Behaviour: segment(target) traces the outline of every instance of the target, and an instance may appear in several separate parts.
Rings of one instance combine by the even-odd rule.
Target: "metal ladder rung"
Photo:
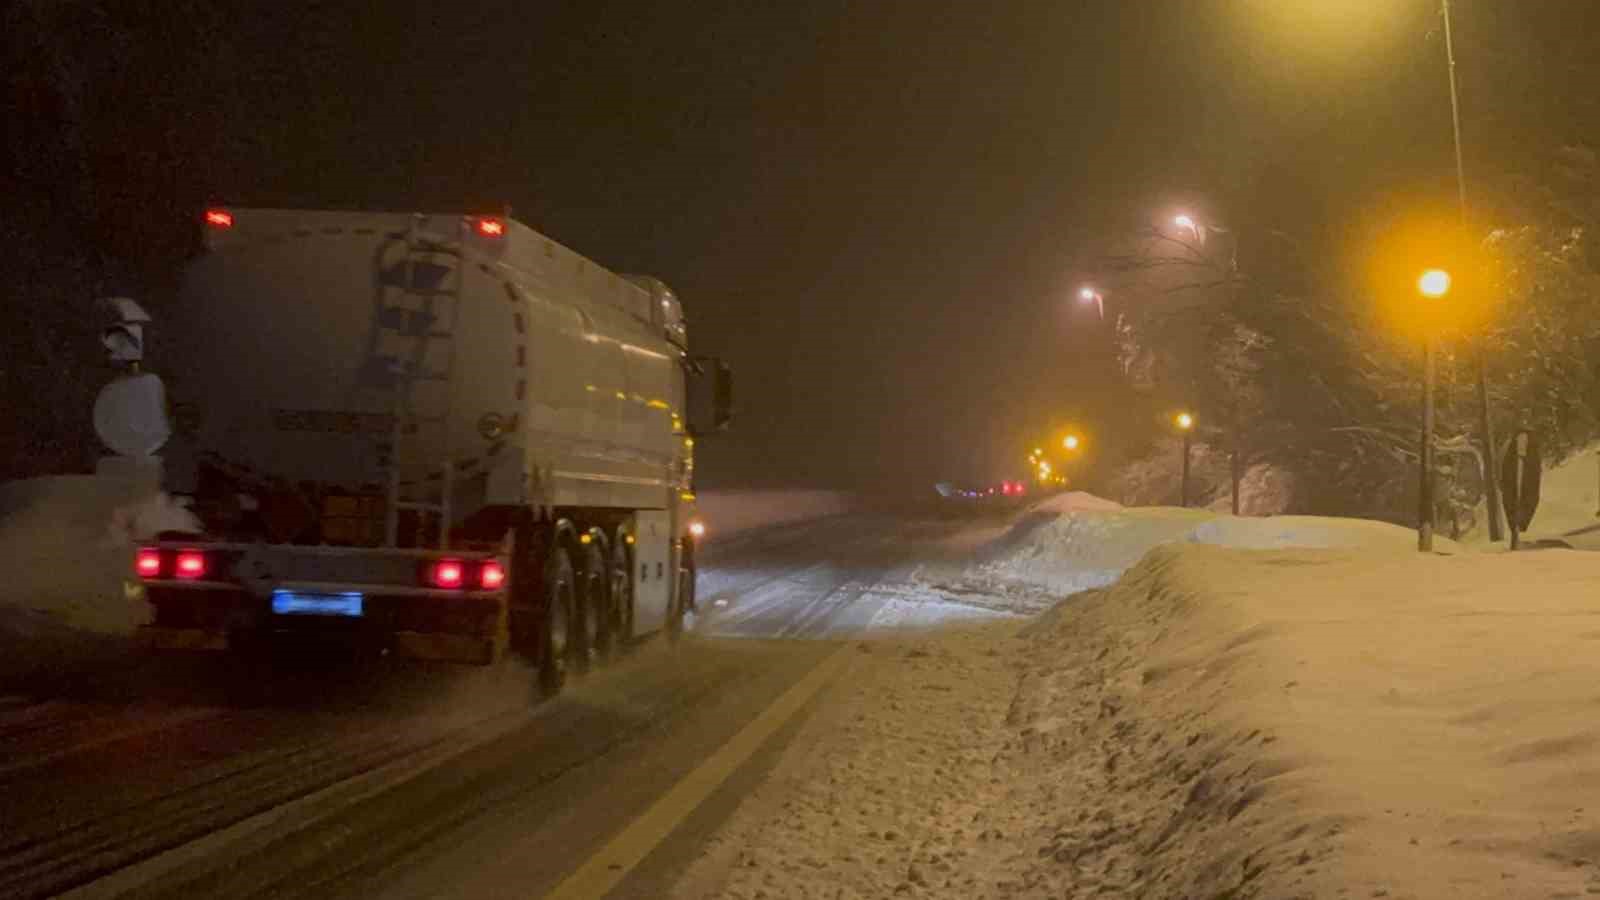
[[[415,501],[399,501],[394,504],[396,509],[403,510],[415,510],[436,512],[443,513],[445,508],[443,504]]]

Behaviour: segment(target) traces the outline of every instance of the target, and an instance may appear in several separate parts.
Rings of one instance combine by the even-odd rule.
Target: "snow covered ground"
[[[1581,549],[1600,550],[1600,444],[1596,444],[1546,469],[1543,475],[1539,504],[1527,534],[1530,540],[1559,540]],[[1483,545],[1487,543],[1486,529],[1476,529],[1467,539],[1469,543]],[[1486,514],[1481,504],[1476,516],[1477,521],[1486,521]]]
[[[1073,565],[1108,572],[1141,541],[1163,541],[1112,586],[1083,592],[1037,616],[854,642],[847,669],[776,765],[772,777],[745,800],[675,890],[677,898],[1022,897],[1575,897],[1600,893],[1600,733],[1590,721],[1600,681],[1600,609],[1594,602],[1600,567],[1585,553],[1418,555],[1410,531],[1376,523],[1293,517],[1232,521],[1179,510],[1068,509],[1000,539],[1001,551],[974,568],[1002,589],[1070,584]]]

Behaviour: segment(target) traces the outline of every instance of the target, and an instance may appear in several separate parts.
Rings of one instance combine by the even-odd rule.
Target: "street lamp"
[[[1476,380],[1479,399],[1480,430],[1482,434],[1485,465],[1485,493],[1490,541],[1499,541],[1501,534],[1501,512],[1502,506],[1497,477],[1496,450],[1487,383],[1487,344],[1480,335],[1478,344]],[[1468,208],[1464,169],[1455,55],[1454,55],[1450,0],[1440,0],[1440,13],[1443,26],[1450,94],[1454,151],[1460,213],[1463,224],[1467,224]]]
[[[1434,384],[1435,380],[1434,335],[1430,328],[1424,336],[1424,377],[1420,456],[1418,547],[1420,552],[1431,552],[1433,547],[1434,489]],[[1428,269],[1418,277],[1418,291],[1424,297],[1434,300],[1442,299],[1450,290],[1451,278],[1447,271],[1440,269]],[[1490,472],[1489,477],[1493,479],[1494,473]]]
[[[1077,450],[1080,444],[1079,438],[1075,435],[1068,435],[1063,441],[1063,445],[1064,449],[1071,451]]]
[[[1100,320],[1104,322],[1104,310],[1103,295],[1093,287],[1089,286],[1085,286],[1080,289],[1078,293],[1080,301],[1087,303],[1094,302],[1097,308]]]
[[[1240,487],[1243,474],[1241,452],[1242,425],[1236,411],[1231,409],[1226,428],[1229,444],[1231,511],[1234,516],[1240,515]],[[1239,278],[1238,249],[1238,235],[1234,234],[1230,246],[1230,255],[1227,266],[1226,281],[1229,306],[1236,305]],[[1205,246],[1207,230],[1228,234],[1230,229],[1214,225],[1203,225],[1187,214],[1178,214],[1173,221],[1175,225],[1194,234],[1196,243],[1200,247]]]
[[[1189,503],[1189,486],[1191,439],[1195,418],[1189,412],[1180,412],[1175,418],[1174,423],[1182,433],[1182,450],[1181,487],[1180,492],[1181,506],[1187,507]]]

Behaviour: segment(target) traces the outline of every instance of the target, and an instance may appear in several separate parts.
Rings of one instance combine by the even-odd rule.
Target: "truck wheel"
[[[686,613],[694,606],[694,570],[692,562],[684,561],[678,569],[678,579],[674,595],[669,606],[665,629],[669,642],[676,643],[681,637]]]
[[[604,555],[596,542],[585,546],[583,553],[583,594],[580,605],[584,648],[584,670],[588,668],[591,659],[600,665],[609,660],[612,647],[612,623],[613,615],[610,580]]]
[[[547,697],[557,695],[565,685],[570,664],[576,652],[574,637],[574,615],[577,607],[576,584],[572,563],[565,547],[555,547],[550,552],[545,565],[544,580],[545,599],[540,640],[538,679],[541,693]]]
[[[619,532],[612,551],[609,572],[610,595],[612,611],[612,643],[617,652],[624,651],[631,643],[633,636],[634,595],[633,586],[633,567],[632,556],[626,543],[626,536]]]

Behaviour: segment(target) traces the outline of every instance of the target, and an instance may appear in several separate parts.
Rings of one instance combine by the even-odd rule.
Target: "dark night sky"
[[[1235,215],[1333,230],[1365,196],[1404,185],[1449,188],[1450,162],[1443,56],[1431,0],[968,2],[926,0],[459,2],[247,4],[249,16],[201,3],[194,19],[135,27],[163,55],[180,134],[163,140],[185,148],[176,193],[252,202],[450,209],[511,203],[518,217],[612,269],[658,274],[684,297],[697,350],[724,355],[737,370],[740,416],[733,432],[703,448],[705,483],[924,484],[941,477],[996,477],[1036,429],[1069,416],[1106,419],[1104,338],[1071,299],[1087,247],[1187,203],[1215,210],[1231,184]],[[1544,98],[1572,76],[1560,61],[1590,55],[1580,44],[1599,4],[1476,0],[1457,9],[1469,137],[1488,153],[1512,152],[1518,121],[1551,124]]]

